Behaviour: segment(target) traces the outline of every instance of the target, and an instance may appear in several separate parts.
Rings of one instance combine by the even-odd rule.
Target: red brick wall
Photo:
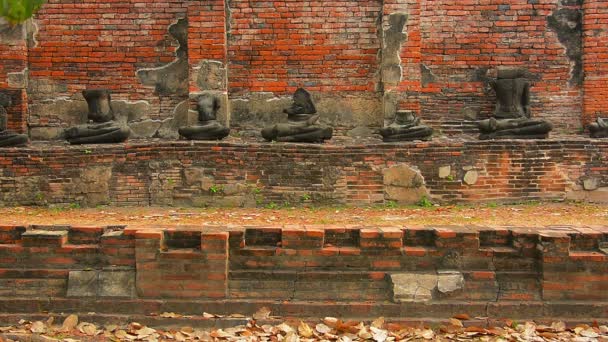
[[[189,17],[189,43],[190,89],[192,94],[205,90],[197,86],[194,75],[203,60],[220,61],[227,69],[228,81],[220,90],[234,101],[248,101],[259,92],[270,92],[269,97],[241,108],[233,123],[237,129],[245,117],[261,126],[276,121],[280,114],[278,109],[264,117],[268,108],[257,108],[275,96],[287,95],[298,86],[305,86],[315,94],[326,122],[338,127],[378,126],[384,114],[390,116],[394,107],[416,110],[428,122],[448,134],[476,131],[473,123],[464,120],[464,109],[486,118],[492,111],[495,96],[487,87],[487,79],[495,76],[498,66],[515,66],[528,69],[533,83],[533,115],[554,122],[558,133],[578,133],[581,123],[587,123],[604,110],[606,86],[606,8],[604,0],[585,1],[582,6],[576,1],[541,0],[537,1],[423,1],[419,0],[311,1],[178,1],[126,0],[109,4],[94,0],[73,3],[52,0],[45,5],[34,21],[32,47],[27,51],[25,40],[0,44],[0,88],[7,88],[6,72],[19,72],[29,65],[30,82],[28,100],[30,105],[63,98],[80,99],[78,92],[87,87],[109,87],[117,100],[146,101],[151,104],[148,117],[161,120],[172,116],[176,104],[185,99],[186,95],[158,95],[151,86],[144,86],[136,74],[139,69],[160,67],[175,60],[177,42],[166,30],[179,18]],[[583,31],[582,35],[583,61],[586,77],[582,85],[570,81],[573,62],[568,56],[568,49],[547,19],[561,9],[582,10]],[[405,13],[409,18],[404,30],[408,34],[400,49],[402,76],[397,84],[381,83],[381,65],[387,19],[393,13]],[[28,119],[31,126],[66,126],[65,119],[55,112],[30,106]],[[381,109],[382,88],[396,97],[396,103]]]
[[[506,1],[502,0],[482,1],[478,0],[458,1],[421,1],[420,25],[422,45],[421,50],[421,63],[430,69],[435,79],[424,85],[420,97],[423,118],[447,120],[464,120],[463,108],[472,107],[484,117],[492,113],[495,96],[484,89],[487,85],[475,78],[475,71],[488,68],[488,77],[495,77],[496,68],[500,66],[514,66],[528,69],[533,77],[532,98],[532,116],[548,119],[560,130],[575,131],[580,125],[582,93],[580,87],[569,84],[571,65],[564,48],[557,36],[548,26],[547,19],[557,8],[557,0],[545,0],[524,2],[516,0]]]
[[[149,114],[150,118],[166,118],[171,114],[176,103],[183,100],[183,96],[160,96],[154,93],[154,88],[142,85],[136,74],[138,69],[159,67],[174,61],[177,42],[168,34],[168,27],[186,14],[188,1],[169,1],[129,0],[111,3],[100,1],[69,2],[58,0],[51,0],[43,6],[36,18],[38,31],[34,36],[38,44],[29,50],[30,89],[31,101],[37,102],[62,96],[80,98],[79,94],[83,89],[100,87],[112,89],[113,99],[136,101],[141,100],[149,101],[152,106]],[[55,113],[38,113],[31,113],[30,123],[34,125],[61,124]]]
[[[448,318],[457,313],[496,318],[528,318],[605,319],[607,255],[599,250],[608,238],[608,227],[570,227],[527,229],[444,227],[425,228],[407,227],[354,227],[346,226],[236,227],[206,226],[185,228],[32,226],[0,225],[0,305],[5,313],[74,312],[120,313],[150,315],[170,312],[201,315],[201,307],[216,314],[251,314],[261,306],[270,306],[274,315],[365,317],[378,316],[408,318]],[[397,303],[393,301],[390,276],[395,273],[435,274],[439,270],[457,271],[465,278],[463,290],[435,296],[427,302]],[[98,272],[110,268],[127,271],[129,279],[114,285],[123,286],[128,282],[136,287],[136,293],[118,298],[95,295],[68,297],[68,289],[84,285],[71,280],[70,271]]]
[[[21,133],[27,131],[27,96],[24,82],[15,83],[15,77],[9,77],[9,74],[18,73],[22,73],[22,81],[27,77],[25,72],[28,66],[28,51],[25,25],[20,25],[10,28],[3,22],[0,25],[0,91],[3,91],[11,97],[12,107],[6,108],[8,117],[8,129]]]
[[[282,94],[293,92],[298,86],[306,86],[308,90],[325,92],[338,91],[374,91],[376,80],[375,73],[377,69],[377,53],[380,46],[376,23],[381,12],[381,2],[377,0],[339,1],[301,1],[291,0],[276,2],[240,0],[231,0],[230,5],[230,38],[228,44],[229,74],[230,90],[231,94],[241,94],[248,91],[255,92],[264,91]]]
[[[0,59],[3,63],[0,63],[0,89],[6,88],[10,87],[8,80],[8,73],[21,72],[27,67],[28,51],[25,36],[25,29],[22,25],[12,28],[7,27],[5,23],[0,23],[0,51]]]
[[[582,119],[584,123],[588,123],[594,120],[597,116],[604,117],[608,117],[608,104],[607,100],[608,88],[608,2],[604,0],[602,1],[584,1],[583,6],[584,14],[583,18],[584,22],[584,39],[583,52],[585,76],[584,91],[584,111]]]
[[[176,205],[191,206],[226,203],[237,207],[253,199],[253,205],[271,203],[297,205],[304,194],[319,204],[366,205],[385,202],[384,169],[400,164],[405,164],[419,169],[433,200],[449,202],[514,201],[546,199],[564,199],[569,192],[582,190],[583,180],[595,177],[600,187],[608,187],[608,141],[580,140],[566,141],[517,142],[513,141],[479,142],[440,142],[398,145],[380,144],[366,146],[340,145],[305,146],[289,144],[257,144],[197,143],[193,146],[190,142],[144,143],[129,145],[108,145],[83,152],[82,147],[25,148],[0,154],[0,200],[7,205],[46,204],[55,203],[91,205],[106,203],[121,205]],[[201,185],[203,181],[210,185],[231,189],[227,194],[211,196],[209,190]],[[469,171],[477,173],[477,182],[468,185],[463,179]],[[439,178],[439,169],[443,166],[450,166],[451,172],[447,178]]]

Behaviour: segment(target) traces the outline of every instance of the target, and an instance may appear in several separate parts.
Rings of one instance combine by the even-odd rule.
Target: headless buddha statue
[[[482,140],[493,139],[542,139],[547,138],[548,134],[552,129],[552,125],[544,120],[536,119],[531,119],[530,108],[530,83],[522,77],[522,70],[516,70],[502,69],[498,71],[498,78],[490,83],[497,96],[497,102],[495,111],[492,118],[480,121],[478,125],[481,133],[479,138]]]
[[[394,142],[420,140],[430,140],[433,133],[433,129],[427,126],[421,124],[421,120],[415,116],[414,112],[410,111],[397,111],[393,122],[389,125],[379,130],[379,134],[383,137],[383,142]]]
[[[87,116],[89,121],[87,124],[80,125],[68,128],[65,132],[66,138],[70,144],[91,144],[118,143],[127,140],[130,134],[130,129],[115,122],[114,113],[111,106],[111,102],[110,91],[106,89],[93,89],[89,90],[84,90],[82,93],[88,105],[88,112]]]
[[[332,138],[333,130],[331,127],[324,126],[317,123],[319,119],[320,115],[318,115],[310,94],[305,90],[300,88],[295,91],[293,98],[293,102],[290,108],[283,110],[288,116],[288,123],[280,123],[273,126],[264,128],[261,133],[264,139],[268,141],[293,142],[320,143]]]
[[[604,118],[600,118],[598,117],[595,123],[590,124],[588,128],[589,128],[590,134],[592,138],[608,138],[608,119]]]
[[[10,106],[12,102],[10,97],[6,94],[0,93],[0,147],[8,147],[24,145],[29,141],[27,135],[17,133],[7,130],[7,112],[5,108]]]
[[[230,129],[224,126],[216,120],[216,115],[220,107],[220,103],[218,98],[208,93],[204,93],[199,97],[197,101],[198,121],[197,125],[183,127],[179,128],[179,134],[189,140],[220,140],[228,136]]]

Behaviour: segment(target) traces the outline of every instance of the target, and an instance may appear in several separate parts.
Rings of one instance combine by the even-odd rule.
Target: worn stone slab
[[[134,297],[136,292],[135,289],[135,271],[131,270],[104,270],[99,273],[99,297]]]
[[[393,300],[398,303],[417,302],[427,302],[433,300],[437,292],[445,296],[461,290],[464,286],[464,278],[462,273],[454,271],[440,271],[437,273],[395,273],[390,275],[393,293]]]
[[[67,297],[93,297],[97,296],[98,288],[98,271],[70,271],[68,278],[68,284]]]

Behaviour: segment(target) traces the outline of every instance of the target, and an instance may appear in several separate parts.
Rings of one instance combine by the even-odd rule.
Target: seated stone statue
[[[590,124],[589,127],[590,134],[592,138],[608,138],[608,119],[604,118],[600,118],[598,117],[595,123]]]
[[[531,119],[530,108],[530,83],[522,77],[522,71],[515,69],[513,70],[503,69],[498,71],[498,78],[490,83],[497,95],[497,102],[495,111],[492,118],[480,121],[478,125],[481,133],[479,138],[483,140],[492,139],[544,139],[552,129],[552,125],[544,120],[536,119]]]
[[[199,121],[197,125],[182,127],[178,130],[180,135],[190,140],[220,140],[228,136],[230,129],[224,126],[216,120],[216,114],[220,107],[220,103],[218,98],[208,93],[204,93],[199,97],[197,102],[198,120]]]
[[[264,128],[261,133],[264,139],[268,141],[293,142],[318,143],[332,138],[333,130],[331,127],[324,126],[317,123],[319,119],[320,115],[318,115],[310,94],[305,90],[299,87],[293,95],[293,102],[290,108],[283,111],[288,115],[288,123],[280,123],[273,126]]]
[[[110,91],[106,89],[92,89],[90,90],[84,90],[82,93],[88,105],[88,116],[89,123],[68,128],[65,132],[66,138],[70,144],[89,144],[118,143],[127,140],[130,134],[130,128],[121,125],[114,121],[115,117],[111,105]]]
[[[18,146],[26,144],[28,141],[27,135],[17,133],[7,130],[7,113],[5,107],[9,107],[11,105],[11,101],[10,96],[4,94],[0,94],[0,147],[7,147]]]
[[[418,140],[430,140],[433,133],[433,129],[427,126],[421,124],[421,120],[415,116],[414,111],[397,111],[393,122],[389,125],[379,130],[379,134],[383,137],[383,142],[394,142]]]

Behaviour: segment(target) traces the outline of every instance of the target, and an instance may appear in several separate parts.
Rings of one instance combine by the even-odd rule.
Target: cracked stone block
[[[99,296],[104,297],[133,297],[135,294],[135,271],[129,270],[104,270],[99,273]]]
[[[464,288],[464,278],[461,272],[454,271],[441,271],[436,274],[406,273],[396,273],[390,275],[393,293],[393,301],[398,303],[409,302],[426,302],[432,300],[435,293],[445,295],[449,295],[461,290]]]
[[[438,278],[436,274],[404,273],[397,274],[391,274],[390,276],[392,284],[393,294],[393,300],[398,303],[407,302],[424,302],[429,301],[433,298],[432,294],[437,285]]]
[[[97,295],[98,287],[98,271],[70,271],[68,278],[68,284],[67,297],[94,297]]]
[[[451,166],[447,165],[448,166],[440,166],[438,174],[439,178],[444,179],[450,176],[451,172]]]
[[[465,183],[469,185],[473,185],[477,183],[478,179],[478,175],[479,176],[477,171],[471,170],[472,171],[467,171],[463,179]]]
[[[400,164],[383,170],[383,179],[385,194],[385,199],[399,202],[405,204],[413,204],[418,202],[423,198],[431,196],[425,185],[425,180],[419,171],[404,164]]]
[[[461,272],[447,271],[440,271],[438,275],[437,289],[440,293],[445,294],[449,294],[463,289],[464,285],[464,278]]]
[[[590,191],[597,190],[600,186],[600,181],[599,179],[594,177],[595,178],[588,178],[583,181],[583,188],[588,191]]]

